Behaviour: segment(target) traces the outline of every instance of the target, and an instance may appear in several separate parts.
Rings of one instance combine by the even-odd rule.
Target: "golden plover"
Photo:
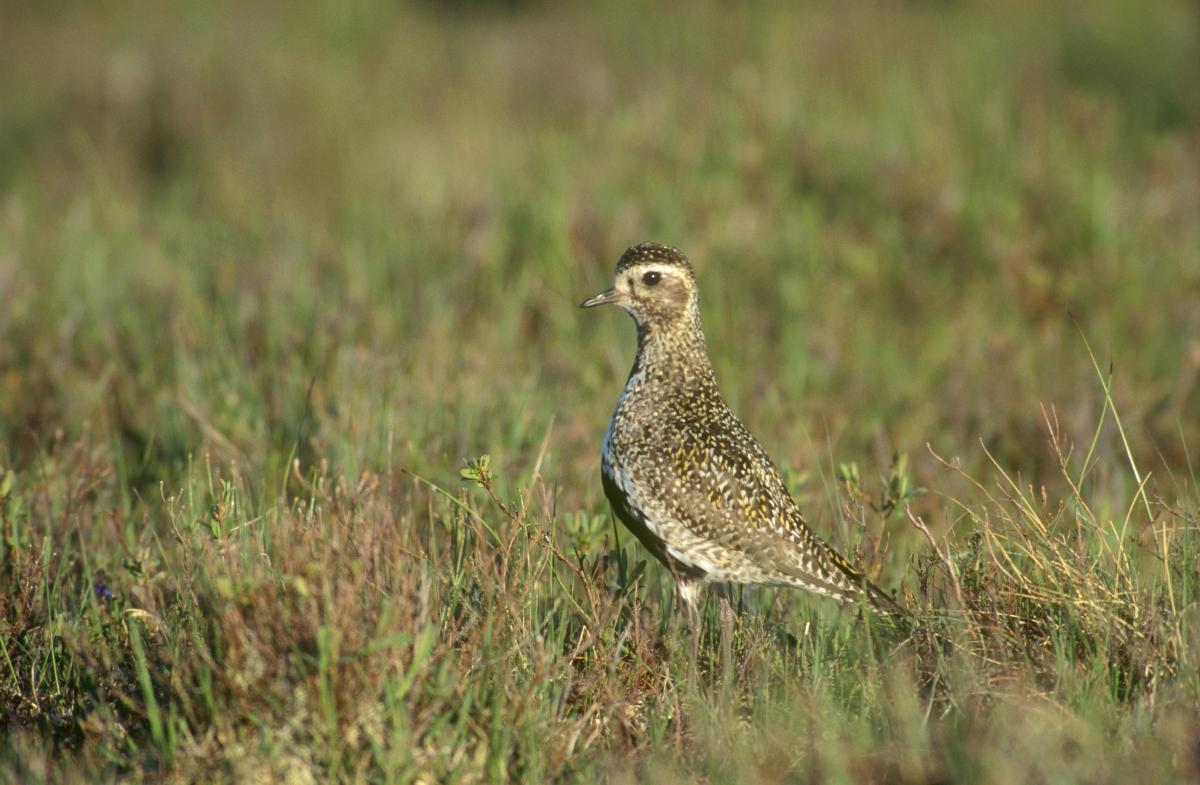
[[[675,576],[677,593],[694,625],[699,618],[700,589],[705,581],[782,585],[808,590],[847,602],[864,597],[879,610],[901,614],[905,611],[812,532],[766,451],[726,406],[716,383],[700,321],[696,277],[690,262],[679,250],[661,244],[643,243],[627,250],[617,264],[613,287],[580,304],[584,308],[615,303],[631,314],[637,324],[637,354],[604,439],[601,464],[603,488],[617,516]]]

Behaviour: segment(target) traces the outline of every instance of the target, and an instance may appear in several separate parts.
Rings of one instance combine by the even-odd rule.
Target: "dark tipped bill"
[[[611,288],[579,304],[581,308],[589,308],[601,305],[613,303],[619,301],[623,295],[614,288]]]

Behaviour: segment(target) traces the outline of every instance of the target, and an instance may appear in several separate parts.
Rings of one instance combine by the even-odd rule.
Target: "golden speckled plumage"
[[[697,580],[793,586],[851,602],[864,595],[875,606],[890,613],[902,610],[811,531],[765,450],[726,406],[714,378],[700,321],[695,273],[688,259],[675,248],[647,242],[626,251],[617,264],[615,287],[583,303],[584,308],[613,302],[628,311],[637,322],[637,355],[605,437],[601,460],[603,488],[618,517],[675,576],[680,595],[694,618],[699,598]]]

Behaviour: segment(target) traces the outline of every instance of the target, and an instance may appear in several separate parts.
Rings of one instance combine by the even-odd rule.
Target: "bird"
[[[812,531],[766,450],[729,408],[719,392],[700,319],[697,278],[690,260],[675,247],[648,241],[626,249],[616,265],[613,286],[580,304],[581,309],[613,304],[627,311],[636,322],[638,351],[608,427],[601,452],[602,488],[616,516],[673,575],[677,600],[682,601],[694,630],[699,622],[703,587],[708,583],[758,584],[799,588],[851,604],[864,599],[880,612],[905,617],[906,611]]]

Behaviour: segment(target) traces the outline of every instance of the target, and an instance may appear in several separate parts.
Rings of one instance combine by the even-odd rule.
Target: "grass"
[[[1019,4],[689,5],[687,13],[622,4],[339,4],[57,4],[0,10],[0,470],[0,782],[906,782],[1200,781],[1200,308],[1200,25],[1188,4],[1108,2],[1045,9]],[[629,320],[573,307],[606,284],[619,251],[645,238],[678,244],[695,259],[713,363],[729,401],[777,459],[815,527],[923,618],[912,631],[790,591],[735,591],[745,610],[727,626],[711,602],[694,658],[663,572],[611,518],[597,478],[599,441],[634,351]]]

